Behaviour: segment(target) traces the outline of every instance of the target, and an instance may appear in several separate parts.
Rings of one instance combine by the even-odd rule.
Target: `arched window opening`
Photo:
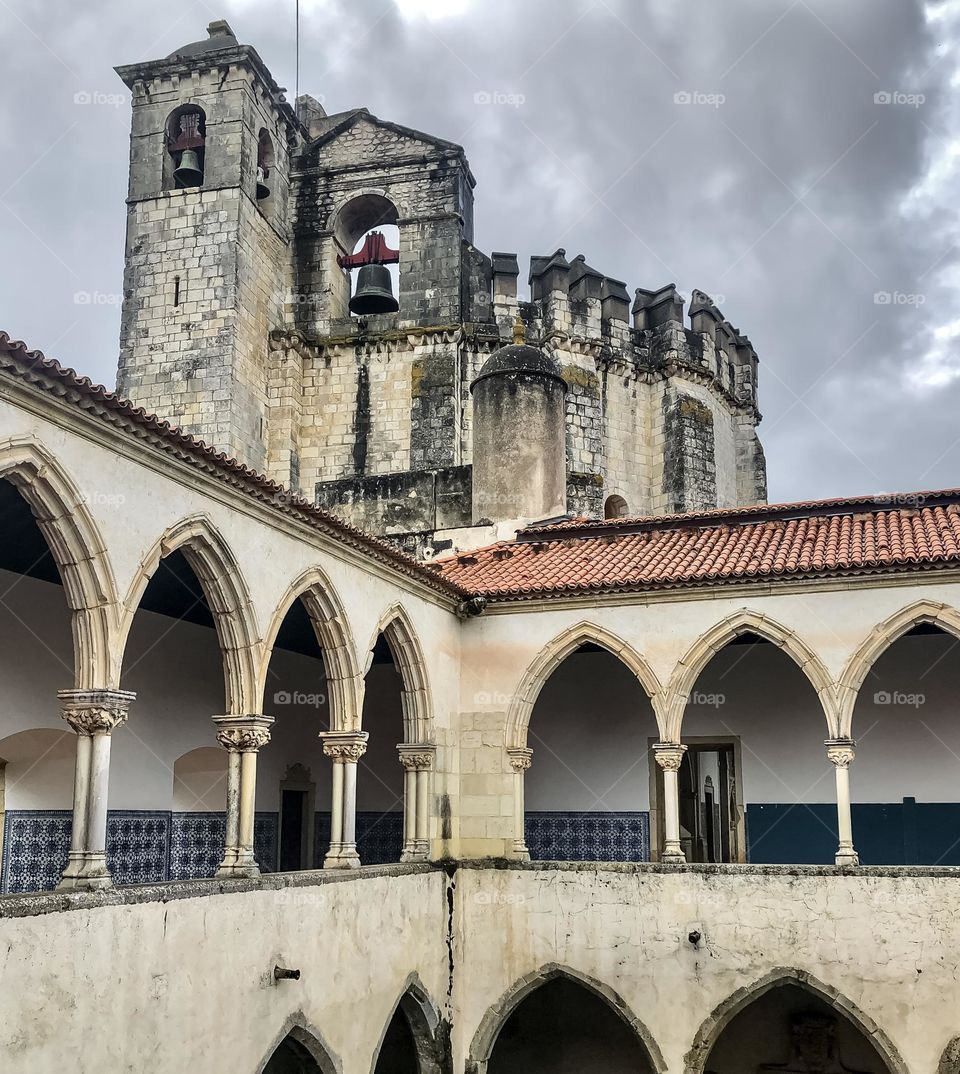
[[[226,751],[216,744],[212,715],[225,712],[224,661],[211,609],[199,579],[183,550],[176,549],[160,560],[144,590],[131,624],[123,657],[122,686],[138,695],[131,718],[134,734],[114,736],[109,799],[111,822],[120,825],[127,836],[115,882],[135,883],[213,876],[224,855],[226,788],[225,781]]]
[[[892,642],[875,660],[858,692],[852,720],[852,737],[856,741],[855,758],[849,768],[854,846],[863,864],[890,865],[960,865],[960,844],[956,843],[960,812],[956,757],[960,754],[960,727],[956,719],[956,700],[960,686],[960,639],[931,623],[921,622]]]
[[[174,110],[168,118],[165,131],[166,153],[164,172],[164,189],[177,189],[198,187],[203,184],[205,168],[205,113],[198,105],[184,105]]]
[[[271,197],[273,186],[271,175],[275,162],[273,143],[267,130],[263,127],[259,133],[258,142],[256,184],[256,198],[260,203]]]
[[[278,1046],[263,1069],[263,1074],[328,1074],[308,1048],[291,1034],[286,1037]]]
[[[70,840],[76,736],[61,718],[56,691],[74,684],[74,663],[71,617],[57,564],[26,500],[12,483],[0,479],[0,523],[4,538],[0,545],[0,679],[3,683],[3,739],[0,743],[0,891],[48,890],[55,887],[67,862]]]
[[[604,517],[607,519],[619,519],[629,517],[629,510],[627,502],[624,497],[617,495],[611,495],[606,499],[604,509]]]
[[[635,1032],[606,1001],[591,990],[566,977],[556,977],[530,992],[514,1009],[498,1033],[486,1069],[487,1074],[542,1074],[562,1072],[602,1071],[606,1074],[653,1074],[654,1069],[646,1049]]]
[[[261,869],[292,871],[322,867],[330,839],[331,764],[324,754],[320,733],[331,729],[331,713],[325,656],[303,597],[293,600],[281,623],[267,669],[264,710],[275,718],[269,749],[262,751],[257,783],[257,816],[274,817],[276,845],[268,861],[259,860]]]
[[[617,656],[589,640],[580,646],[559,665],[541,689],[531,714],[526,745],[532,751],[531,764],[524,777],[525,835],[532,860],[649,860],[650,854],[648,745],[659,737],[651,702],[636,676]]]
[[[832,864],[838,843],[834,777],[823,744],[828,732],[823,709],[813,685],[790,655],[761,635],[747,630],[732,638],[703,668],[692,687],[682,719],[681,740],[686,747],[678,774],[681,845],[688,862],[749,862],[779,864]],[[663,839],[663,776],[657,773],[659,839]]]
[[[743,1071],[837,1070],[857,1071],[861,1074],[890,1074],[890,1069],[867,1035],[837,1008],[807,989],[795,984],[786,983],[769,989],[733,1017],[720,1034],[704,1063],[703,1070],[716,1074],[738,1074]]]
[[[404,741],[403,680],[386,637],[381,632],[374,645],[370,667],[365,678],[362,726],[369,734],[366,750],[359,763],[357,797],[357,842],[361,862],[366,865],[400,861],[404,847],[404,771],[398,758],[397,744]]]
[[[337,213],[334,224],[334,235],[341,275],[338,304],[332,307],[343,317],[354,316],[366,319],[372,316],[395,314],[399,310],[400,276],[400,236],[398,224],[399,216],[395,205],[380,194],[364,194],[349,200]]]

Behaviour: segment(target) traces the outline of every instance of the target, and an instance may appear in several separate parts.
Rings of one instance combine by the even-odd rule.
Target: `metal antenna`
[[[300,46],[300,0],[295,0],[295,50],[296,54],[295,63],[295,102],[299,95]]]

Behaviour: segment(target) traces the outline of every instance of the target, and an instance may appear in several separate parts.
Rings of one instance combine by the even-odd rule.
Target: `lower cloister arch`
[[[850,657],[839,679],[838,694],[838,736],[852,737],[853,713],[861,687],[876,662],[887,649],[911,630],[922,625],[930,625],[960,640],[960,610],[943,603],[924,599],[913,603],[897,611],[875,626]]]
[[[287,1020],[282,1030],[275,1039],[265,1057],[256,1068],[256,1074],[340,1074],[341,1067],[319,1033],[311,1027],[302,1013],[298,1012]]]
[[[872,1070],[868,1074],[907,1074],[907,1068],[896,1047],[880,1027],[837,989],[818,980],[805,970],[787,967],[775,969],[750,985],[737,990],[717,1007],[702,1024],[684,1061],[684,1074],[705,1074],[708,1070],[718,1074],[733,1074],[742,1068],[715,1068],[714,1051],[737,1018],[748,1013],[778,989],[789,989],[804,993],[812,1001],[808,1007],[794,1002],[794,1013],[802,1018],[807,1011],[813,1018],[807,1033],[823,1033],[817,1047],[823,1048],[832,1040],[836,1046],[838,1038],[822,1020],[835,1012],[837,1020],[852,1028],[862,1041],[872,1049],[886,1071]],[[791,1059],[789,1029],[783,1024],[785,1011],[781,1008],[778,1012],[781,1024],[775,1027],[775,1019],[768,1010],[759,1016],[769,1035],[779,1030],[779,1048],[787,1049],[758,1062],[764,1066],[768,1064],[781,1065]],[[747,1039],[757,1041],[756,1030]],[[780,1004],[788,1009],[790,1004]]]
[[[116,625],[118,601],[116,588],[105,546],[88,508],[88,502],[95,490],[81,491],[44,447],[31,438],[11,438],[0,443],[0,478],[14,487],[27,503],[57,566],[71,613],[74,648],[74,686],[80,690],[114,686],[109,659],[111,635]]]
[[[413,973],[408,978],[401,996],[392,1011],[374,1051],[371,1074],[442,1074],[447,1065],[448,1039],[443,1032],[437,1009],[417,975]]]
[[[793,659],[813,685],[823,709],[828,737],[837,737],[839,733],[833,680],[822,661],[799,635],[766,615],[744,608],[714,625],[697,639],[677,665],[668,684],[664,707],[665,741],[679,742],[684,712],[697,679],[713,657],[728,644],[742,634],[754,634],[780,647]]]
[[[197,515],[184,519],[166,531],[143,559],[124,603],[117,640],[113,650],[113,661],[118,674],[122,666],[126,644],[133,621],[147,587],[163,560],[173,552],[181,552],[197,579],[213,620],[223,660],[226,714],[258,713],[256,687],[256,656],[259,644],[255,614],[239,564],[222,535],[207,516]]]
[[[662,1074],[666,1069],[664,1058],[650,1032],[618,993],[607,985],[571,967],[550,963],[521,978],[486,1012],[471,1042],[466,1065],[466,1074],[520,1074],[539,1074],[535,1068],[496,1062],[494,1057],[498,1042],[504,1029],[523,1004],[541,989],[556,984],[567,985],[569,994],[593,1001],[596,1010],[602,1010],[611,1016],[610,1023],[624,1027],[635,1044],[640,1061],[629,1066],[604,1068],[615,1074],[629,1070],[637,1072],[645,1070],[650,1074]],[[552,1068],[547,1064],[543,1068],[544,1072]],[[599,1026],[602,1040],[603,1028]]]
[[[605,628],[591,622],[582,622],[572,626],[551,640],[539,653],[527,670],[513,695],[507,721],[506,744],[509,749],[524,749],[527,744],[527,734],[533,709],[541,690],[549,677],[567,657],[586,644],[594,644],[619,658],[635,675],[653,705],[659,730],[663,733],[660,704],[662,688],[658,678],[644,658],[627,643]]]

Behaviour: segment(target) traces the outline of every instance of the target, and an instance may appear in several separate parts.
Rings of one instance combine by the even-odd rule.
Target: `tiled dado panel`
[[[174,813],[163,811],[110,811],[107,824],[107,861],[116,883],[127,885],[159,882],[169,879],[190,879],[212,876],[222,859],[225,823],[222,813]],[[48,891],[56,886],[68,858],[73,814],[69,811],[23,811],[8,811],[5,816],[0,892]],[[278,824],[277,813],[256,813],[254,851],[263,872],[276,869]]]
[[[357,847],[361,864],[368,865],[392,863],[400,861],[403,839],[403,814],[399,812],[357,812],[356,819]],[[313,867],[318,868],[322,866],[330,841],[330,814],[317,812],[315,816],[314,831],[314,858]]]
[[[649,817],[648,812],[611,812],[597,813],[556,811],[542,812],[527,812],[525,816],[525,838],[532,860],[601,861],[646,861],[650,860]]]

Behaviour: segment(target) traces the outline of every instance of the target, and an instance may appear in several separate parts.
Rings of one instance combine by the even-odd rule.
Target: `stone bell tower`
[[[163,59],[116,68],[133,98],[125,267],[118,391],[130,400],[257,469],[265,469],[267,392],[265,362],[269,329],[281,321],[289,256],[289,157],[300,131],[293,111],[254,48],[240,44],[225,21],[210,24],[207,39],[181,47]]]

